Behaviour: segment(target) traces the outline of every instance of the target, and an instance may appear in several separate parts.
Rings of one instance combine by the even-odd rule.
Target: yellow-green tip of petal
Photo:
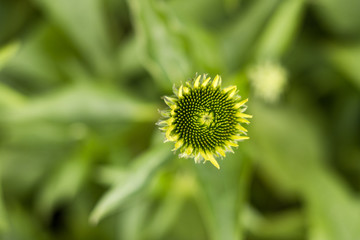
[[[217,169],[220,169],[220,167],[218,163],[214,157],[211,153],[206,153],[202,151],[201,150],[201,154],[205,161],[206,163],[206,161],[210,161]]]
[[[200,84],[200,80],[202,76],[200,74],[195,80],[194,84],[194,88],[198,88]]]
[[[220,86],[221,82],[221,77],[218,75],[217,74],[212,83],[213,88],[218,88],[216,87]]]

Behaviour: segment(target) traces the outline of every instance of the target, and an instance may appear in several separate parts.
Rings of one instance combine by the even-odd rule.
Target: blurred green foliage
[[[126,0],[0,0],[0,239],[9,240],[36,239],[111,239],[138,240],[144,239],[279,240],[360,240],[360,20],[358,16],[360,0],[320,0],[316,1],[294,0]],[[242,96],[250,99],[248,112],[254,116],[249,127],[250,140],[242,143],[238,149],[223,160],[220,171],[208,164],[196,164],[191,160],[178,158],[154,124],[159,117],[157,110],[165,107],[160,98],[171,93],[171,87],[192,78],[197,73],[221,74],[225,85],[236,84]],[[268,92],[277,87],[275,80],[279,77],[271,67],[256,75],[264,84],[252,85],[249,70],[268,62],[284,68],[286,85],[274,93],[276,102],[255,94],[258,87]]]

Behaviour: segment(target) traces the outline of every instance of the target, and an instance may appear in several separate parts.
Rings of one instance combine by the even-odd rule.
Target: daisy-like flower
[[[236,86],[231,86],[224,89],[221,88],[221,77],[218,75],[213,79],[204,74],[196,77],[193,80],[182,85],[178,88],[174,87],[174,96],[171,97],[165,96],[164,101],[168,105],[169,109],[161,111],[162,119],[157,123],[161,130],[165,132],[165,141],[171,141],[175,143],[174,151],[179,149],[180,153],[179,157],[194,158],[196,163],[209,161],[217,168],[221,168],[215,158],[218,157],[225,157],[225,153],[229,151],[232,152],[232,147],[238,147],[237,142],[246,139],[250,138],[246,135],[247,131],[242,125],[243,123],[248,124],[247,118],[251,118],[253,116],[244,113],[248,99],[242,100],[237,94],[237,90]]]

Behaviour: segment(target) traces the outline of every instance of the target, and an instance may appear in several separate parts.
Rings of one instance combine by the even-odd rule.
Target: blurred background
[[[357,240],[360,236],[360,0],[196,0],[0,0],[0,239],[9,240],[85,239],[154,240],[168,239],[189,240]],[[169,143],[163,143],[164,137],[155,125],[159,117],[158,110],[166,107],[160,97],[172,94],[172,86],[193,78],[196,73],[221,74],[224,86],[237,85],[241,96],[249,99],[247,113],[254,116],[248,128],[250,139],[241,143],[234,153],[219,161],[221,171],[209,164],[194,164],[193,159],[179,159]]]

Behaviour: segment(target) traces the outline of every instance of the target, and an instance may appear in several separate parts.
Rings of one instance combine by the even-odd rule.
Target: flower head
[[[174,96],[170,97],[165,96],[164,99],[169,108],[160,112],[163,118],[158,122],[159,128],[165,132],[166,141],[171,141],[175,143],[175,147],[173,150],[180,150],[180,157],[194,158],[196,163],[202,160],[211,162],[215,167],[220,168],[218,163],[215,158],[216,156],[224,157],[226,152],[232,151],[232,147],[238,147],[237,142],[249,138],[246,136],[247,130],[241,125],[244,123],[249,124],[247,119],[253,116],[244,113],[248,99],[242,100],[237,94],[237,90],[236,86],[231,86],[224,89],[221,88],[221,78],[218,74],[213,80],[205,74],[195,77],[193,80],[182,85],[178,88],[174,87]]]
[[[278,63],[274,61],[267,60],[258,64],[254,66],[249,69],[249,78],[254,90],[256,96],[261,98],[269,103],[277,103],[281,95],[284,90],[287,83],[287,73],[285,68]]]

